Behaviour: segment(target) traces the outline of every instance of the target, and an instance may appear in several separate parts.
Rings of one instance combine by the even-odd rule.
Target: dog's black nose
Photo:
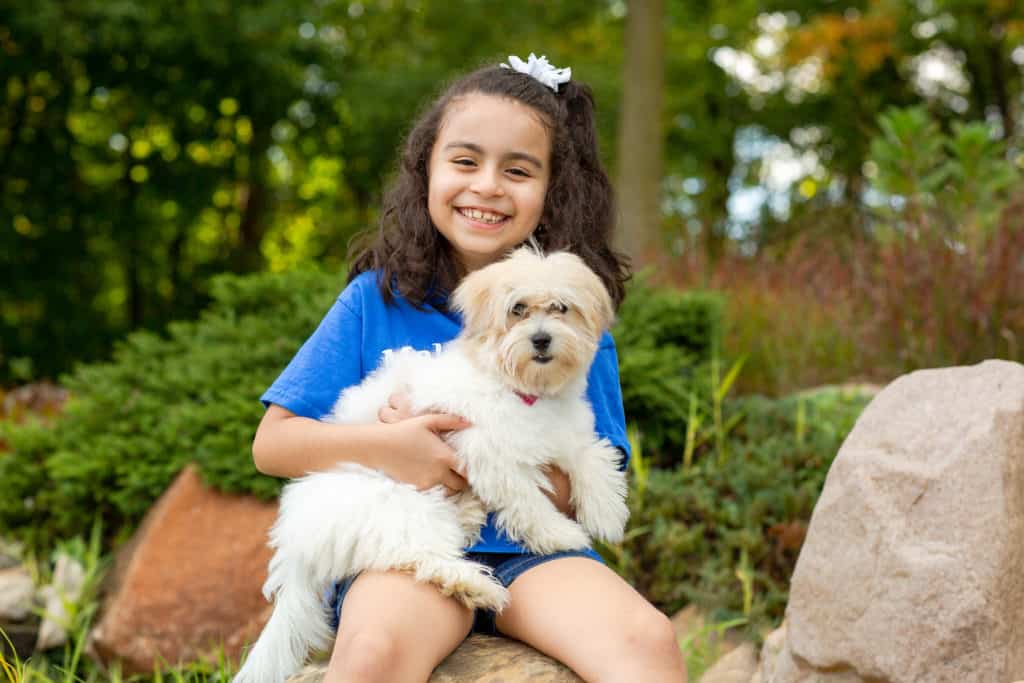
[[[531,336],[531,340],[534,348],[540,352],[544,352],[548,350],[552,339],[551,335],[545,332],[538,332]]]

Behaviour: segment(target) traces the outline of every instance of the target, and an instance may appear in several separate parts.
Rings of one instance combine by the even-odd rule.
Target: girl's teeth
[[[463,209],[462,212],[468,217],[472,219],[488,223],[496,223],[503,220],[504,216],[482,212],[474,209]]]

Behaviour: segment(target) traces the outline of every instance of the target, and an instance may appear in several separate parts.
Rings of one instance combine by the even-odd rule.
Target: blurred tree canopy
[[[40,0],[30,3],[0,2],[0,383],[61,373],[74,362],[108,356],[113,340],[137,327],[160,329],[171,319],[191,317],[208,299],[210,277],[221,271],[285,270],[314,261],[333,266],[344,259],[350,236],[375,223],[377,204],[407,125],[448,78],[510,54],[543,53],[595,88],[604,155],[613,169],[622,84],[623,28],[629,4],[620,0],[498,3],[479,0],[262,0],[75,0]],[[954,149],[937,157],[962,160],[943,171],[997,169],[1006,183],[974,188],[972,196],[995,206],[1020,182],[1024,6],[1014,0],[736,0],[666,0],[663,123],[665,146],[661,228],[668,254],[698,251],[711,259],[737,244],[751,254],[808,230],[873,232],[880,225],[900,227],[900,185],[887,175],[893,150],[907,142],[879,122],[890,108],[916,105],[923,119],[898,130],[937,130]],[[988,219],[960,209],[952,213],[982,224]],[[874,147],[871,140],[889,133],[898,137]]]

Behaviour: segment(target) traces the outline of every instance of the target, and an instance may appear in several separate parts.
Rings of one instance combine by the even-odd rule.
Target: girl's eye
[[[525,314],[526,310],[526,306],[521,302],[515,304],[511,309],[511,314],[516,317],[521,317]]]
[[[560,314],[564,314],[568,312],[568,306],[561,302],[554,302],[549,308],[550,311],[556,312]]]
[[[453,159],[453,163],[458,165],[469,166],[475,165],[475,162],[471,159],[465,158]]]
[[[529,173],[523,169],[519,168],[513,168],[509,169],[509,173],[517,176],[524,177],[530,177]]]

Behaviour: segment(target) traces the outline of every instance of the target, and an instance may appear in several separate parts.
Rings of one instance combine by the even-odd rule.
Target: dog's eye
[[[526,313],[526,305],[520,302],[515,304],[511,309],[510,312],[513,316],[521,317]]]
[[[567,313],[569,309],[567,305],[561,302],[555,302],[548,308],[552,312],[556,312],[562,314]]]

